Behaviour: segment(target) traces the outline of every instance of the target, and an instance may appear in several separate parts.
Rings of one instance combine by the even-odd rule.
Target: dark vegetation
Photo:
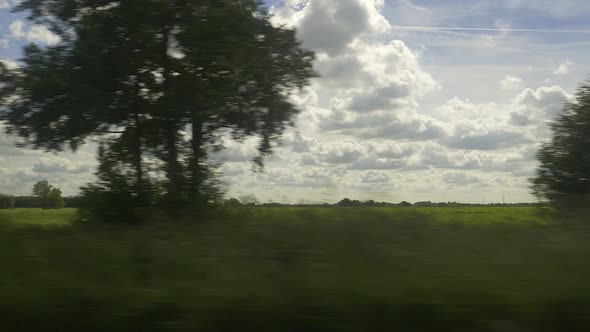
[[[259,138],[259,156],[252,162],[261,167],[264,156],[272,152],[273,144],[299,110],[289,102],[289,94],[305,86],[313,75],[312,67],[313,53],[301,48],[293,30],[270,25],[268,13],[257,0],[164,1],[160,0],[101,1],[89,0],[74,1],[23,0],[15,11],[27,13],[31,21],[47,25],[63,40],[55,46],[42,47],[32,44],[25,47],[21,66],[13,69],[0,66],[0,105],[7,110],[0,115],[9,132],[20,136],[22,144],[49,151],[75,150],[89,139],[99,139],[97,181],[83,188],[84,208],[90,216],[104,220],[135,220],[142,209],[158,207],[174,212],[185,209],[199,209],[221,198],[220,186],[214,175],[216,165],[208,162],[208,154],[222,147],[223,139],[240,140],[252,135]]]
[[[15,197],[11,195],[7,194],[1,194],[0,192],[0,209],[10,209],[14,207],[15,205]]]
[[[551,124],[553,135],[552,140],[544,144],[537,156],[541,164],[537,171],[537,175],[532,181],[532,188],[535,194],[542,199],[548,200],[555,205],[568,208],[575,207],[587,207],[590,202],[590,81],[581,84],[576,93],[574,101],[565,105],[563,111],[556,121]]]

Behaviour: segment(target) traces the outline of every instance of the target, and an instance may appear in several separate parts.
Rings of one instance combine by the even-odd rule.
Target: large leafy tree
[[[210,172],[207,162],[207,155],[220,133],[231,133],[236,140],[254,134],[262,137],[259,149],[261,156],[271,152],[272,140],[279,136],[297,110],[287,99],[292,89],[304,87],[313,75],[312,66],[313,54],[301,48],[292,29],[271,26],[268,15],[256,0],[132,0],[119,2],[104,0],[23,0],[17,10],[30,12],[30,20],[48,25],[63,41],[56,46],[42,48],[34,45],[26,46],[21,68],[2,71],[1,81],[5,83],[0,101],[8,110],[2,118],[7,121],[8,130],[17,134],[33,147],[59,151],[66,146],[75,149],[90,137],[101,136],[101,165],[98,176],[105,188],[144,197],[151,186],[147,175],[166,178],[164,185],[166,195],[176,201],[206,199]],[[161,159],[163,167],[157,169],[146,169],[144,159]]]
[[[553,137],[551,141],[543,145],[537,156],[540,162],[540,166],[537,170],[537,176],[532,180],[534,193],[539,197],[555,203],[577,203],[590,200],[590,81],[579,86],[573,102],[566,104],[561,115],[551,126]]]

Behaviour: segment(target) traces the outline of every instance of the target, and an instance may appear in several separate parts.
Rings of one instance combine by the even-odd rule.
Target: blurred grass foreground
[[[0,211],[1,270],[0,277],[0,331],[587,331],[590,327],[590,232],[585,215],[558,215],[551,211],[532,207],[488,208],[424,208],[246,207],[225,210],[198,221],[153,222],[140,225],[74,223],[76,210],[17,209]]]

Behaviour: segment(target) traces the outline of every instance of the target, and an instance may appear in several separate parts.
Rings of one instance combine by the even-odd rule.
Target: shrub
[[[82,193],[79,204],[80,208],[80,214],[83,220],[109,222],[136,222],[144,219],[141,213],[141,206],[136,198],[131,193],[122,191],[118,192],[94,185],[90,185],[81,189]]]

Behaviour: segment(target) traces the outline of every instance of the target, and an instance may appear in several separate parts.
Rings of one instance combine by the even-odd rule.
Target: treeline
[[[8,194],[0,193],[0,209],[23,208],[33,208],[56,209],[65,207],[68,201],[73,207],[80,207],[81,198],[66,198],[62,197],[62,190],[52,185],[45,179],[34,184],[30,196],[15,196]]]
[[[14,196],[6,194],[0,194],[0,209],[21,208],[47,208],[43,203],[38,197],[30,196]],[[71,197],[63,197],[64,206],[60,207],[78,208],[82,207],[82,198],[78,196]]]
[[[30,196],[11,196],[14,201],[12,205],[13,208],[31,208],[42,207],[39,201],[38,197]],[[81,197],[76,196],[72,197],[63,197],[65,207],[76,208],[81,207]],[[4,196],[9,196],[8,194]]]
[[[251,206],[282,207],[280,206],[299,207],[310,207],[314,206],[321,207],[333,206],[338,207],[416,207],[501,207],[534,206],[544,205],[544,203],[491,203],[485,204],[454,202],[441,202],[421,201],[413,203],[402,201],[398,203],[386,202],[379,202],[372,200],[360,201],[362,200],[352,200],[348,198],[345,198],[338,202],[333,204],[327,203],[304,203],[294,204],[278,203],[274,202],[270,203],[255,203],[253,202],[241,203],[239,199],[235,198],[225,200],[224,206],[228,207]]]

